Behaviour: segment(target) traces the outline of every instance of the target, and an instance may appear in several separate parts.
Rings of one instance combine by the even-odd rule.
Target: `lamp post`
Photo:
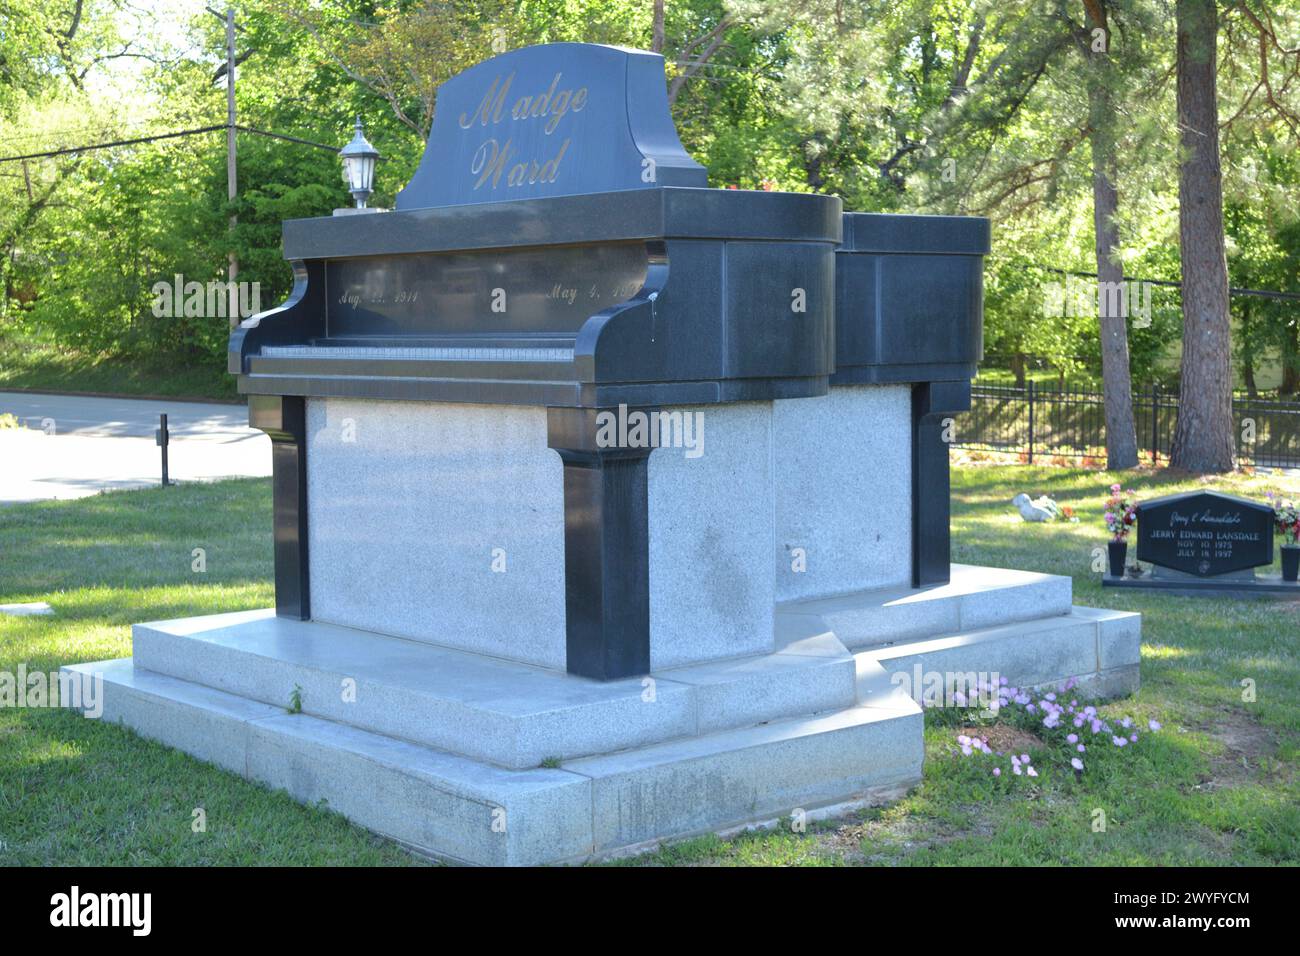
[[[357,116],[354,138],[339,151],[343,166],[343,176],[349,191],[354,198],[357,209],[365,209],[368,198],[372,192],[375,166],[380,153],[364,138],[361,119]]]

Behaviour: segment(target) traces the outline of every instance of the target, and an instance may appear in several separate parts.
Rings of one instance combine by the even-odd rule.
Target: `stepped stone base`
[[[961,567],[950,585],[926,589],[888,589],[778,606],[772,653],[659,670],[647,678],[600,683],[550,669],[335,625],[279,619],[266,610],[136,625],[134,659],[72,665],[64,670],[104,680],[103,717],[307,802],[322,801],[355,822],[440,858],[490,865],[575,862],[629,851],[665,839],[782,820],[792,812],[835,813],[898,795],[921,779],[923,714],[910,692],[912,675],[920,671],[997,673],[1022,686],[1057,683],[1073,676],[1098,694],[1113,695],[1137,688],[1139,615],[1071,607],[1068,578]],[[295,690],[303,712],[286,711]]]
[[[101,674],[104,681],[104,718],[310,803],[322,801],[355,822],[428,853],[457,861],[490,866],[579,861],[660,839],[712,831],[906,787],[920,779],[922,751],[920,710],[909,700],[892,700],[889,706],[862,705],[811,717],[787,719],[542,767],[513,770],[259,702],[134,667],[130,658],[64,668],[84,675]]]

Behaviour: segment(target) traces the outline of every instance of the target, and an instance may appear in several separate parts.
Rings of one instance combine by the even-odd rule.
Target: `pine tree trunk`
[[[1094,72],[1089,85],[1091,124],[1090,138],[1095,234],[1095,254],[1098,277],[1098,309],[1108,470],[1135,468],[1138,462],[1127,332],[1127,309],[1123,307],[1123,271],[1118,257],[1120,244],[1115,219],[1118,209],[1117,174],[1114,141],[1111,131],[1112,108],[1101,78]]]
[[[1216,94],[1216,50],[1217,18],[1215,0],[1177,0],[1177,109],[1183,155],[1179,173],[1179,219],[1182,277],[1183,347],[1178,418],[1170,460],[1172,466],[1198,473],[1227,472],[1234,468],[1231,393],[1231,336],[1229,319]]]

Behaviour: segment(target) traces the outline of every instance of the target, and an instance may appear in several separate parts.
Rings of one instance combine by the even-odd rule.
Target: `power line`
[[[1228,290],[1230,295],[1243,295],[1286,300],[1300,300],[1300,293],[1295,293],[1239,288],[1230,286]],[[1125,275],[1123,281],[1142,283],[1157,286],[1176,288],[1181,290],[1182,282],[1175,280],[1146,279]],[[1077,271],[1036,265],[1035,267],[1053,273],[1088,278],[1098,278],[1098,274],[1094,272]]]
[[[242,131],[271,138],[278,139],[300,144],[307,145],[337,153],[341,148],[289,135],[262,130],[237,124],[235,128]]]
[[[226,124],[218,124],[167,133],[64,148],[20,155],[0,157],[0,162],[18,161],[45,158],[129,145],[135,145],[228,129]],[[339,147],[329,145],[289,135],[236,124],[235,129],[248,133],[328,150],[337,154]]]
[[[0,157],[0,162],[7,162],[52,157],[121,146],[134,145],[226,129],[225,124],[209,126],[155,135],[66,148],[14,156]]]

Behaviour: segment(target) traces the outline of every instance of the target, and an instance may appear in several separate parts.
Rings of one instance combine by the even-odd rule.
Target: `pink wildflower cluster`
[[[1105,745],[1108,737],[1111,746],[1121,749],[1139,742],[1139,733],[1135,720],[1126,716],[1113,723],[1102,716],[1094,705],[1082,705],[1076,698],[1064,703],[1055,691],[1039,695],[1031,690],[1010,686],[1006,678],[1000,678],[998,687],[981,687],[990,692],[996,690],[996,705],[989,708],[998,713],[1005,708],[1020,719],[1014,722],[1029,724],[1047,740],[1063,747],[1070,756],[1069,764],[1079,777],[1084,769],[1083,755],[1091,744]],[[959,734],[956,739],[963,756],[982,755],[1003,758],[1005,754],[990,747],[987,738]],[[1010,771],[1016,776],[1038,777],[1029,755],[1012,753],[1010,757]],[[1065,695],[1078,684],[1072,677],[1059,690]],[[992,776],[1002,777],[1003,761],[998,760],[992,768]],[[1151,718],[1146,726],[1150,732],[1160,731],[1162,724]]]
[[[1133,490],[1123,491],[1120,484],[1112,484],[1110,488],[1110,494],[1105,504],[1103,516],[1108,531],[1116,541],[1124,541],[1136,523],[1136,508],[1138,503]]]

